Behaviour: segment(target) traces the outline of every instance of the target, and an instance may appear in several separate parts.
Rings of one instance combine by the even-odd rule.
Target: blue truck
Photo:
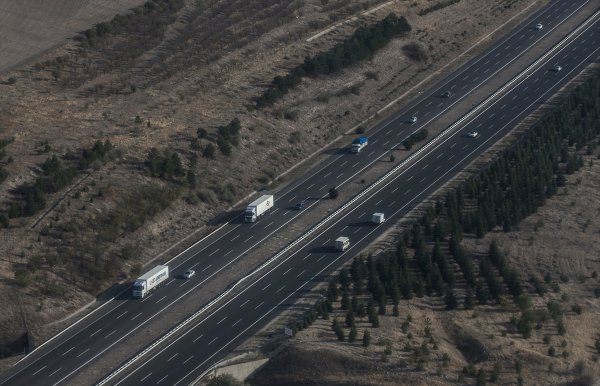
[[[364,147],[368,145],[368,137],[364,136],[359,136],[361,137],[356,138],[352,141],[351,150],[352,153],[359,153]]]

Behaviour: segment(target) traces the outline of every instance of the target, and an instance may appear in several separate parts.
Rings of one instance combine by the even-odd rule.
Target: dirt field
[[[90,147],[96,139],[112,141],[116,149],[108,163],[95,165],[77,178],[73,184],[48,199],[47,210],[32,217],[12,219],[9,228],[0,230],[0,242],[5,247],[0,255],[0,303],[5,311],[0,319],[0,342],[8,343],[28,330],[39,343],[49,336],[58,325],[54,323],[94,300],[95,295],[113,284],[127,280],[141,266],[153,260],[174,243],[195,232],[209,231],[206,222],[251,192],[266,187],[277,176],[368,117],[483,38],[495,28],[526,9],[530,13],[544,2],[517,0],[465,0],[446,9],[423,16],[416,15],[430,1],[357,1],[349,2],[252,0],[200,2],[190,0],[155,37],[138,32],[111,37],[93,49],[80,49],[73,41],[57,48],[37,60],[38,66],[23,66],[0,78],[0,138],[15,138],[5,149],[12,162],[5,165],[10,175],[0,186],[0,202],[13,200],[15,189],[39,175],[39,165],[52,155]],[[305,56],[327,49],[365,23],[381,19],[391,11],[406,17],[414,30],[408,38],[394,40],[371,60],[330,77],[307,79],[273,107],[257,111],[249,107],[271,79],[302,62]],[[151,147],[178,152],[186,168],[193,169],[199,182],[196,189],[181,188],[180,198],[146,224],[110,242],[98,239],[97,220],[120,209],[125,199],[148,183],[168,184],[150,176],[143,162]],[[242,124],[240,141],[229,158],[218,154],[213,161],[189,146],[199,127],[211,133],[237,116]],[[107,280],[84,281],[76,274],[82,260],[101,267],[113,258],[119,261],[119,270]],[[401,47],[416,40],[428,49],[429,60],[416,63],[406,58]],[[15,284],[15,269],[34,266],[33,283],[25,287]],[[62,295],[46,295],[49,285],[60,287]],[[125,261],[123,247],[133,247],[135,255]],[[73,6],[82,20],[94,14]],[[210,202],[226,192],[228,201]],[[43,64],[60,57],[62,65]],[[208,143],[210,139],[199,139],[201,147]],[[338,24],[356,15],[359,19]],[[317,35],[333,26],[331,32]],[[374,10],[363,17],[362,11]]]
[[[524,220],[517,231],[505,233],[500,230],[492,232],[482,239],[467,239],[462,243],[474,257],[488,253],[490,241],[495,239],[512,266],[516,268],[525,283],[531,274],[542,280],[548,275],[548,293],[536,296],[530,283],[525,284],[533,299],[535,313],[545,314],[549,301],[556,301],[564,311],[565,335],[559,335],[555,321],[549,318],[536,327],[528,340],[509,328],[511,317],[519,315],[516,305],[476,306],[474,310],[445,311],[442,299],[427,298],[400,301],[400,317],[391,316],[391,306],[380,320],[381,326],[375,330],[365,318],[357,323],[359,340],[355,343],[340,343],[331,329],[331,320],[336,317],[343,323],[345,311],[336,311],[327,321],[320,320],[288,341],[280,341],[281,351],[251,378],[251,385],[285,384],[290,385],[432,385],[475,384],[475,377],[461,376],[464,367],[473,364],[476,370],[485,369],[487,382],[496,364],[501,365],[497,385],[518,384],[516,361],[522,364],[521,376],[524,385],[591,385],[600,380],[600,355],[594,345],[599,336],[600,294],[600,258],[600,227],[597,186],[600,182],[600,164],[596,155],[586,158],[586,166],[579,172],[571,176],[567,185],[535,214]],[[419,370],[408,347],[420,346],[426,340],[424,329],[429,319],[435,344],[428,344],[431,359]],[[371,346],[363,348],[360,340],[365,329],[371,332]],[[278,329],[264,333],[266,339],[284,339]],[[402,324],[410,314],[413,320],[406,332],[402,332]],[[382,360],[386,348],[392,351]]]
[[[25,0],[20,1],[0,0],[0,53],[0,74],[23,62],[28,61],[50,49],[64,44],[66,39],[71,38],[77,33],[86,29],[95,23],[112,18],[116,14],[125,11],[144,2],[143,0],[102,0],[98,1],[86,0],[79,1],[71,0],[49,0],[45,1]]]

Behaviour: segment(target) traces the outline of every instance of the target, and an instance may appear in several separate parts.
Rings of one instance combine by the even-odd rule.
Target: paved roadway
[[[388,227],[369,224],[370,216],[373,212],[385,212],[389,219],[398,219],[465,167],[480,154],[509,132],[514,125],[535,109],[537,104],[547,99],[591,61],[600,58],[600,23],[597,18],[580,36],[548,58],[537,69],[513,84],[514,88],[477,114],[466,124],[431,148],[408,168],[389,181],[366,200],[357,202],[351,210],[329,226],[304,247],[284,259],[233,298],[200,321],[184,335],[138,365],[135,370],[116,383],[120,385],[176,385],[189,383],[229,352],[268,323],[278,312],[284,310],[319,282],[323,281],[337,267],[371,242]],[[351,238],[352,248],[342,254],[330,248],[334,239],[343,235]],[[480,134],[475,139],[464,135],[471,130]],[[560,64],[562,71],[553,70],[554,64]]]
[[[237,218],[188,250],[171,263],[173,278],[164,286],[143,300],[132,300],[125,296],[108,303],[72,328],[31,354],[0,378],[0,384],[23,385],[44,385],[64,383],[84,366],[88,365],[176,302],[183,300],[234,261],[241,258],[259,243],[290,223],[299,213],[290,209],[297,201],[308,199],[309,207],[325,196],[330,185],[341,186],[399,145],[403,139],[443,113],[473,90],[499,72],[585,4],[585,0],[562,0],[553,2],[530,18],[512,33],[439,83],[432,91],[418,98],[406,108],[381,123],[369,133],[370,143],[360,154],[349,154],[345,147],[293,184],[276,193],[275,208],[256,224],[244,224]],[[449,148],[439,145],[434,152],[401,174],[402,178],[389,183],[389,190],[383,190],[332,225],[330,230],[319,236],[309,246],[283,261],[266,277],[247,289],[239,296],[204,320],[185,337],[190,340],[170,346],[150,368],[144,366],[125,380],[129,384],[154,384],[166,375],[165,384],[174,384],[178,373],[180,381],[188,381],[230,350],[243,339],[264,325],[277,308],[293,302],[295,283],[301,291],[313,285],[310,279],[326,275],[353,252],[367,245],[385,226],[377,228],[364,225],[371,213],[377,209],[385,212],[388,218],[401,216],[496,140],[521,116],[531,110],[532,106],[526,107],[526,97],[542,99],[579,70],[583,62],[568,54],[568,60],[559,59],[564,70],[554,73],[544,68],[540,70],[545,82],[537,92],[528,88],[505,106],[495,104],[493,110],[499,115],[493,118],[493,126],[481,121],[473,124],[481,134],[479,138],[468,139],[456,134],[444,142]],[[328,252],[326,247],[340,234],[348,235],[353,241],[353,249],[342,255]],[[174,278],[190,267],[197,271],[197,278],[187,281]],[[503,130],[499,130],[497,124],[508,118],[514,118]],[[597,35],[583,45],[597,47]],[[413,115],[419,117],[418,122],[411,125],[405,121]],[[454,95],[450,98],[441,98],[441,94],[449,89]],[[533,28],[538,21],[544,24],[542,31]],[[247,295],[252,295],[239,304],[235,303]],[[165,372],[158,371],[166,365]],[[493,134],[490,127],[496,128]]]

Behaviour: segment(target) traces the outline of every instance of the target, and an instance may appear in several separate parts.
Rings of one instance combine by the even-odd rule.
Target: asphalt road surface
[[[595,21],[580,36],[544,60],[538,68],[516,82],[510,91],[473,116],[470,121],[429,149],[413,164],[378,188],[368,199],[358,201],[351,210],[336,220],[304,247],[283,259],[240,293],[205,317],[184,335],[155,354],[133,366],[135,370],[116,383],[120,385],[171,385],[186,384],[192,381],[225,355],[268,323],[278,312],[286,309],[318,283],[324,281],[333,270],[371,242],[385,229],[386,225],[375,226],[369,222],[373,212],[383,212],[392,220],[402,216],[465,167],[480,154],[509,132],[513,126],[554,93],[591,61],[600,58],[600,22]],[[344,235],[351,239],[352,247],[343,253],[332,250],[333,239]],[[476,137],[467,136],[468,132],[478,132]],[[561,70],[554,69],[555,64],[560,64]]]
[[[598,24],[595,24],[554,56],[547,57],[536,71],[511,85],[514,89],[470,117],[444,138],[424,150],[412,165],[375,188],[362,199],[352,203],[352,209],[337,217],[316,233],[313,240],[292,255],[283,257],[263,276],[238,295],[206,316],[180,340],[172,343],[150,360],[146,358],[130,368],[135,371],[122,380],[123,384],[176,384],[189,382],[266,324],[277,312],[293,303],[298,295],[306,291],[378,236],[392,222],[405,214],[505,134],[522,118],[579,72],[590,60],[598,57]],[[329,187],[343,185],[398,146],[407,136],[426,125],[505,68],[523,53],[531,48],[588,1],[554,1],[531,17],[513,32],[446,78],[430,91],[423,94],[408,106],[381,123],[369,133],[369,145],[359,154],[350,154],[347,148],[342,149],[294,183],[275,194],[275,208],[255,224],[243,224],[241,215],[189,249],[170,263],[172,278],[162,287],[143,300],[130,299],[129,292],[105,305],[28,356],[0,378],[0,384],[21,385],[51,385],[65,383],[82,368],[93,364],[99,357],[173,305],[201,289],[203,284],[264,240],[290,224],[301,212],[291,210],[296,202],[305,200],[309,207],[326,196]],[[330,247],[335,237],[349,236],[353,247],[344,253],[333,252]],[[383,212],[390,221],[378,227],[368,224],[371,214],[376,211]],[[196,269],[196,277],[187,281],[176,278],[189,268]],[[477,131],[479,136],[472,138],[463,135],[469,131]],[[416,124],[407,123],[411,116],[418,116]],[[560,63],[562,71],[552,71],[553,65]],[[449,90],[453,95],[447,99],[441,95]],[[537,23],[543,23],[543,29],[534,28]]]

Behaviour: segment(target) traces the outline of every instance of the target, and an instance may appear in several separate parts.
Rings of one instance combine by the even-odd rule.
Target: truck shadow
[[[313,254],[324,253],[331,253],[338,252],[335,248],[334,246],[322,246],[318,247],[310,248],[309,253]]]
[[[239,224],[244,222],[244,215],[243,217],[244,210],[234,210],[232,211],[226,212],[219,215],[208,221],[208,224],[214,226],[219,226],[226,223]]]
[[[354,222],[349,224],[349,226],[354,227],[363,227],[369,226],[373,226],[377,225],[375,224],[371,221],[363,221],[361,222]]]
[[[115,300],[126,300],[131,298],[131,288],[133,283],[132,281],[128,281],[123,283],[118,283],[110,287],[96,296],[96,300],[99,302],[103,302],[115,298]]]
[[[322,152],[323,154],[332,155],[337,155],[347,153],[349,153],[349,148],[347,147],[343,147],[341,148],[333,148],[327,149]]]

